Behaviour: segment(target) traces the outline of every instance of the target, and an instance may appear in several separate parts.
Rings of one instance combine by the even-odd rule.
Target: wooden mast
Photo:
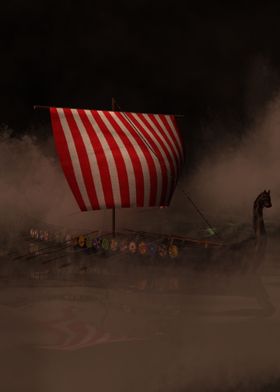
[[[114,239],[116,234],[115,229],[115,207],[113,207],[112,210],[112,233]],[[115,111],[116,109],[116,101],[114,97],[112,97],[112,111]]]

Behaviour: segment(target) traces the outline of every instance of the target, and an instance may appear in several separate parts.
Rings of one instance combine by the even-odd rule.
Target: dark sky
[[[96,1],[65,1],[51,0],[43,2],[27,0],[23,1],[10,0],[1,4],[0,22],[1,36],[1,90],[0,123],[7,123],[19,133],[39,121],[47,121],[43,114],[33,113],[32,104],[110,109],[111,97],[115,96],[123,110],[168,113],[184,113],[183,126],[200,133],[201,124],[214,121],[233,125],[227,127],[228,131],[241,129],[278,89],[280,65],[280,5],[278,1],[246,2],[221,2],[209,1],[207,5],[200,1],[164,2],[140,0]]]

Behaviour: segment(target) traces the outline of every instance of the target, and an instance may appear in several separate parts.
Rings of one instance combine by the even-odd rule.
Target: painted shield
[[[110,247],[112,251],[116,251],[118,248],[118,241],[116,239],[112,239],[111,242]]]
[[[102,247],[104,250],[108,250],[110,245],[109,240],[107,238],[103,238],[102,241]]]
[[[158,253],[161,257],[165,257],[167,254],[167,246],[163,244],[159,244],[161,245],[158,245]]]
[[[80,235],[78,241],[78,243],[81,248],[85,247],[86,241],[86,237],[84,235]]]
[[[99,250],[101,246],[101,239],[99,237],[95,237],[97,238],[93,239],[93,247],[95,250]]]
[[[170,245],[168,249],[168,253],[171,258],[176,258],[178,256],[179,252],[178,247],[175,245]]]
[[[157,250],[157,248],[156,244],[152,243],[150,244],[149,245],[149,253],[152,257],[153,256],[156,254]]]
[[[87,236],[86,239],[86,248],[90,249],[91,248],[93,247],[93,242],[91,237],[89,236]]]
[[[128,248],[129,248],[130,253],[134,253],[132,254],[136,253],[137,249],[137,245],[135,241],[131,241],[129,244]]]
[[[147,253],[147,244],[143,241],[141,241],[138,246],[139,253],[143,255]]]
[[[126,252],[128,248],[128,244],[127,240],[122,240],[120,244],[120,251],[122,252]]]

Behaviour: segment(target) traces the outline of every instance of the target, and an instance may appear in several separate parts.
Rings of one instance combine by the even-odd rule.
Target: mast
[[[138,129],[137,122],[132,121],[128,113],[122,111],[115,99],[111,97],[111,111],[101,111],[106,118],[100,117],[97,110],[87,109],[75,109],[68,107],[61,107],[34,105],[34,109],[43,109],[49,111],[57,150],[64,173],[72,192],[81,211],[105,209],[111,208],[112,212],[111,223],[112,227],[111,236],[116,237],[116,214],[114,200],[118,200],[117,194],[122,183],[125,186],[121,195],[121,204],[124,200],[126,206],[156,206],[166,202],[167,197],[171,196],[175,183],[168,189],[164,189],[165,193],[161,190],[160,181],[155,181],[151,187],[150,181],[157,173],[157,169],[152,165],[146,164],[145,159],[134,165],[133,158],[135,148],[148,159],[158,159],[157,154],[143,132]],[[183,159],[183,153],[182,142],[175,123],[170,123],[168,140],[166,142],[170,149],[163,149],[160,154],[167,161],[171,158],[175,165],[170,165],[168,170],[158,173],[162,178],[162,182],[177,173],[182,165]],[[106,117],[114,119],[114,114],[119,110],[126,121],[121,131],[124,136],[133,131],[132,143],[123,149],[121,144],[118,148],[108,149],[104,148],[104,138],[113,136],[107,125]],[[108,179],[102,182],[102,188],[100,188],[100,177],[95,184],[94,175],[100,176],[99,165],[109,156],[115,160],[115,169],[118,174],[115,178],[111,178],[111,171]],[[126,163],[133,166],[133,172],[128,171],[132,179],[131,184],[122,178],[121,174],[126,171]],[[157,122],[152,128],[161,135],[166,135],[163,122]],[[92,119],[98,116],[100,124],[96,126],[92,125],[87,115]],[[161,114],[168,121],[173,122],[174,114]],[[138,186],[136,179],[140,174],[143,178],[143,186]],[[113,191],[113,200],[106,201],[105,195],[111,194]],[[161,195],[160,200],[155,200],[155,192],[159,191]],[[152,121],[154,114],[146,113],[147,119]],[[87,120],[80,128],[81,116]],[[147,148],[155,157],[146,155]],[[99,198],[97,192],[102,192],[104,196]],[[97,145],[101,146],[102,153],[100,155]],[[90,133],[92,140],[87,144]]]
[[[113,207],[112,210],[112,233],[114,239],[116,234],[115,231],[115,207]],[[116,109],[116,101],[114,97],[112,97],[112,111],[115,111]]]

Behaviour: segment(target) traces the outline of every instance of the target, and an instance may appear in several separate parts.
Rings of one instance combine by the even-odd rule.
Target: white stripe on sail
[[[165,134],[170,143],[173,147],[173,149],[174,149],[178,159],[179,162],[180,160],[180,153],[176,145],[176,144],[172,138],[170,134],[166,128],[159,115],[157,114],[156,113],[155,117],[159,124],[161,128],[161,129]],[[166,142],[169,148],[170,153],[173,158],[174,158],[174,152],[173,154],[171,148],[167,142]],[[175,166],[176,168],[176,165]],[[177,169],[178,171],[178,168]]]
[[[170,116],[167,115],[165,116],[170,127],[173,133],[174,134],[179,146],[180,150],[180,155],[182,161],[183,159],[183,148],[182,143],[179,137],[178,132],[174,126],[174,125],[170,117]]]
[[[57,108],[57,112],[59,116],[62,128],[66,139],[69,152],[71,159],[74,172],[75,176],[82,198],[87,210],[92,209],[91,205],[87,191],[82,173],[79,159],[75,144],[72,135],[71,131],[62,108]]]
[[[163,129],[162,128],[158,128],[157,126],[151,119],[148,114],[143,114],[143,115],[147,121],[156,133],[160,138],[166,149],[168,150],[169,154],[171,157],[175,171],[174,176],[175,174],[175,181],[176,181],[178,170],[178,166],[175,158],[170,146],[162,134]],[[169,161],[168,157],[165,152],[162,153],[166,156],[166,157],[169,163]],[[172,176],[171,166],[170,169],[170,175]]]
[[[128,178],[129,191],[129,195],[130,205],[131,205],[135,206],[137,201],[136,194],[136,184],[134,171],[131,158],[122,140],[110,122],[105,115],[103,111],[97,111],[97,112],[100,116],[100,117],[113,137],[119,148],[123,157],[125,165]]]
[[[142,168],[143,175],[144,179],[144,206],[149,206],[150,194],[150,171],[147,163],[146,158],[140,146],[139,146],[137,141],[126,127],[122,121],[118,118],[114,112],[110,112],[111,115],[125,134],[132,144],[139,158]],[[125,117],[122,118],[126,119]]]
[[[138,115],[137,113],[131,113],[131,114],[139,123],[143,129],[147,132],[154,142],[158,148],[164,160],[165,165],[167,173],[167,187],[166,202],[169,197],[169,196],[171,190],[172,180],[172,174],[169,161],[161,145],[157,139],[146,125]]]
[[[116,207],[121,206],[120,184],[119,183],[117,170],[114,158],[112,152],[102,131],[98,125],[92,114],[90,110],[85,110],[85,114],[86,114],[93,128],[95,129],[97,137],[98,137],[103,149],[106,159],[107,159],[110,177],[110,182],[111,180],[113,194],[114,204]]]
[[[107,206],[105,201],[101,178],[99,167],[97,161],[96,155],[86,129],[81,119],[77,110],[73,108],[71,111],[81,135],[89,160],[94,186],[96,190],[96,194],[99,206],[101,209]]]

